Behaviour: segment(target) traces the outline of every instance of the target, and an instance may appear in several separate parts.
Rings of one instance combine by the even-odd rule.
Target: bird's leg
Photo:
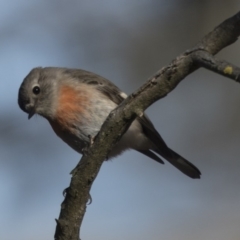
[[[94,137],[90,135],[88,135],[89,141],[89,146],[92,146],[94,142],[95,137]]]
[[[90,142],[85,142],[85,146],[82,148],[82,153],[85,154],[88,152],[89,147],[91,147],[93,145],[95,137],[94,137],[90,135],[88,135],[89,141]]]

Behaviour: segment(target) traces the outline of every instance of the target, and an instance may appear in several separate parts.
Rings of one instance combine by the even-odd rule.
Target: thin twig
[[[240,68],[224,60],[220,60],[212,56],[212,55],[205,51],[199,51],[194,54],[192,54],[193,60],[194,62],[198,64],[199,67],[203,67],[207,69],[217,73],[231,79],[235,80],[236,82],[240,82]]]

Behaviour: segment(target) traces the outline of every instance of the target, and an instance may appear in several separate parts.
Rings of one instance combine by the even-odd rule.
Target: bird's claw
[[[92,198],[89,192],[88,198],[87,205],[90,205],[92,202]]]
[[[63,194],[64,197],[66,197],[66,195],[68,192],[70,187],[68,187],[64,189],[62,194]]]

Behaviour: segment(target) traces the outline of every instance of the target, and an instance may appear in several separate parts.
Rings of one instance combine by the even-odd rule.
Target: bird
[[[28,119],[30,119],[36,114],[41,116],[47,119],[56,135],[78,153],[83,154],[84,148],[90,144],[91,139],[94,139],[110,112],[116,108],[128,96],[123,92],[113,83],[101,76],[91,72],[79,69],[51,67],[37,67],[32,69],[24,79],[20,86],[18,94],[18,103],[20,108],[28,114]],[[110,159],[119,155],[129,149],[133,149],[162,164],[164,159],[190,178],[199,179],[201,175],[199,169],[183,157],[168,147],[146,114],[141,115],[143,116],[138,116],[132,123],[116,145],[111,150],[106,160]]]

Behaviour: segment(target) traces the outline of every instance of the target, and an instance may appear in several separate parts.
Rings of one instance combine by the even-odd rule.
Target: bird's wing
[[[80,82],[83,83],[94,86],[101,92],[111,100],[118,105],[124,100],[124,95],[128,96],[122,92],[118,87],[111,82],[105,78],[101,76],[91,72],[83,70],[75,69],[74,71],[72,68],[70,72],[67,68],[64,73],[68,74],[68,70],[70,75],[70,76],[78,81],[82,81]]]
[[[108,80],[96,74],[81,70],[80,74],[82,75],[77,77],[80,78],[82,82],[87,84],[94,85],[96,86],[99,91],[100,91],[111,100],[118,105],[128,96],[118,88],[118,87]],[[160,135],[157,131],[152,123],[145,113],[142,117],[137,117],[137,121],[141,124],[143,131],[151,140],[154,144],[154,142],[158,142],[158,144],[162,145],[163,148],[168,146],[166,144]]]

